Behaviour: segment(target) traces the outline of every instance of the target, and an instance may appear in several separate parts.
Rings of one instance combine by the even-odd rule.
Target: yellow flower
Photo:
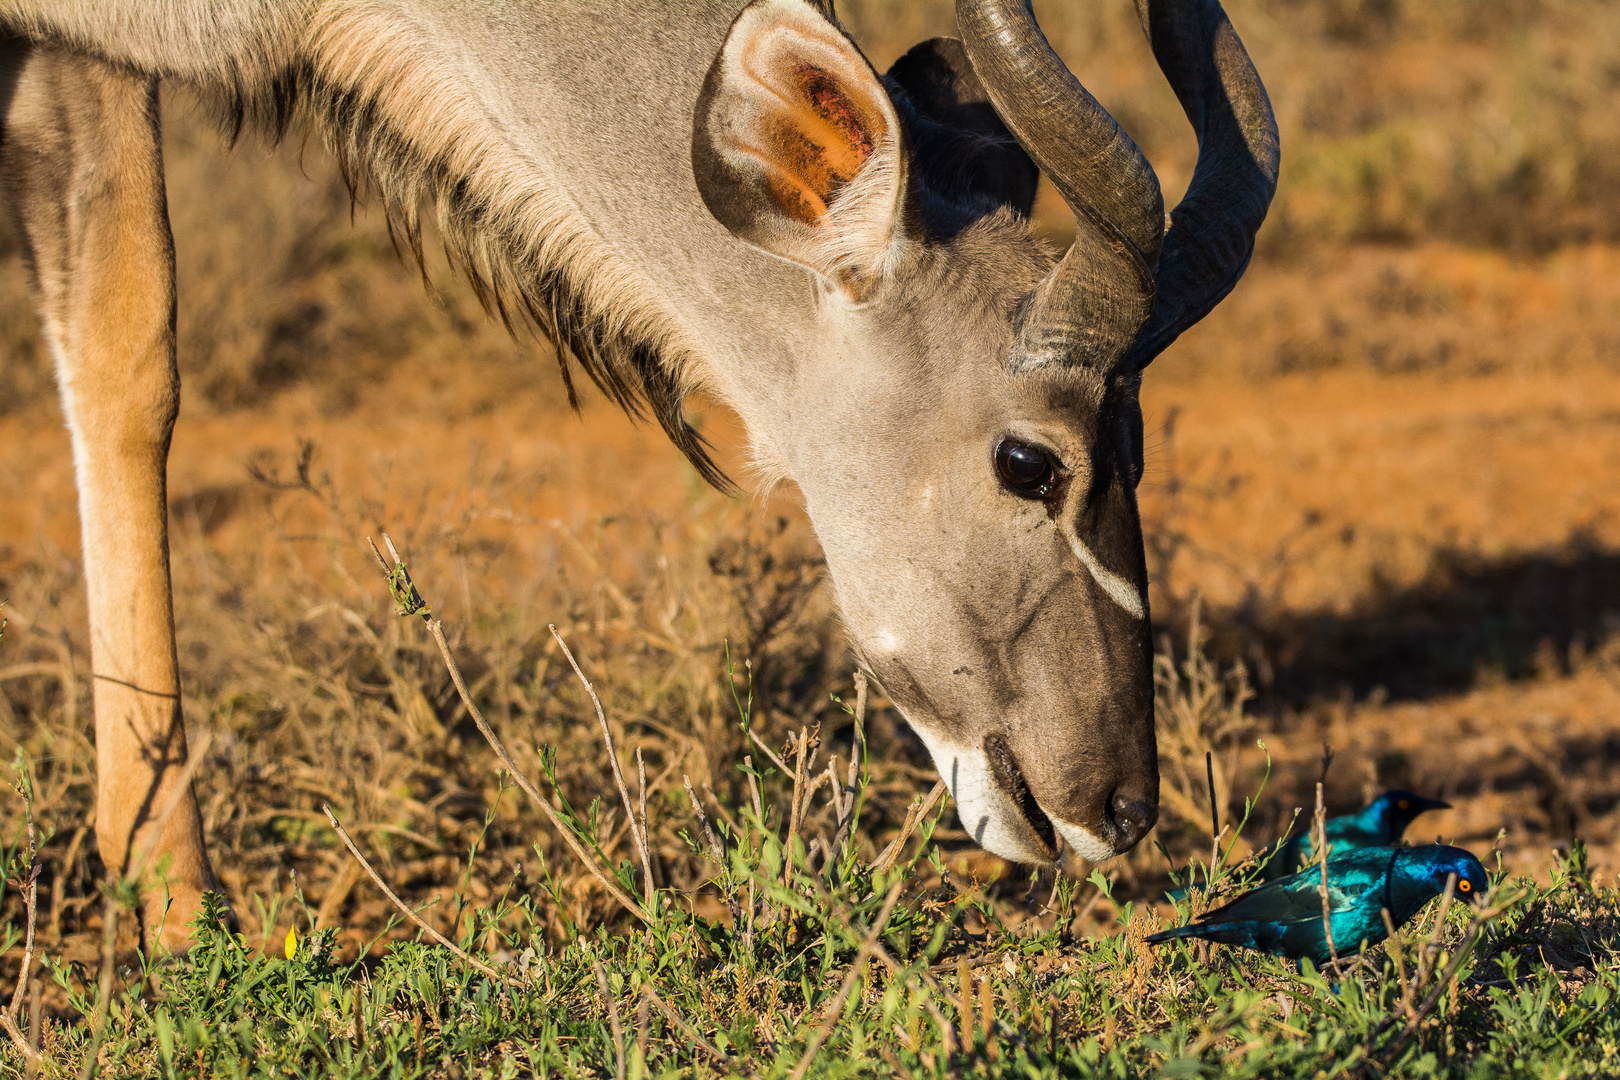
[[[298,940],[295,928],[290,927],[287,935],[285,939],[284,952],[287,959],[291,960],[295,958],[298,946]]]

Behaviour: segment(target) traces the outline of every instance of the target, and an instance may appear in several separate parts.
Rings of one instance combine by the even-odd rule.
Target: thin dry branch
[[[695,817],[702,830],[716,862],[724,872],[725,864],[725,851],[712,827],[688,776],[683,773],[683,783],[691,801]],[[726,886],[726,897],[732,918],[732,925],[734,930],[742,925],[742,914],[735,887],[728,879]]]
[[[687,775],[683,774],[683,783],[691,801],[695,817],[703,832],[715,860],[723,865],[724,861],[724,851],[710,823],[698,797]]]
[[[868,682],[865,675],[857,669],[852,676],[856,691],[856,700],[847,785],[842,790],[838,823],[830,845],[832,853],[843,849],[855,822],[856,810],[859,804],[860,784],[859,770],[865,751],[864,725],[867,703]],[[836,764],[836,756],[829,763],[829,768]]]
[[[1217,867],[1220,857],[1220,846],[1222,834],[1219,819],[1219,806],[1213,768],[1213,751],[1206,751],[1206,775],[1210,805],[1212,837],[1212,853],[1209,868],[1210,881],[1209,885],[1212,890],[1214,886],[1213,876],[1217,873]]]
[[[874,944],[872,954],[897,978],[902,978],[909,987],[914,978],[920,978],[924,985],[923,1006],[939,1027],[944,1045],[944,1056],[948,1059],[955,1055],[955,1040],[951,1025],[925,991],[943,993],[927,971],[916,973],[907,970],[879,944]]]
[[[650,866],[646,861],[650,846],[648,839],[647,778],[645,763],[641,746],[636,748],[636,758],[638,770],[638,826],[641,836],[648,895],[647,900],[650,907],[651,901],[651,891],[653,887]]]
[[[422,598],[388,535],[384,533],[384,540],[395,563],[391,570],[374,543],[370,546],[402,614],[419,614],[434,640],[463,704],[479,730],[518,785],[549,820],[559,836],[611,896],[632,915],[650,925],[650,916],[622,889],[611,879],[537,787],[519,767],[475,704],[451,652],[440,621],[432,617],[432,610]]]
[[[592,967],[601,992],[609,1019],[612,1033],[616,1067],[616,1080],[626,1080],[626,1064],[624,1052],[624,1036],[616,1002],[611,993],[606,973],[598,959],[592,958]]]
[[[1334,970],[1338,971],[1339,959],[1331,928],[1331,907],[1328,883],[1328,863],[1329,850],[1326,842],[1323,785],[1320,781],[1316,784],[1315,839],[1320,865],[1320,894],[1325,937]]]
[[[26,928],[24,953],[17,984],[9,1009],[0,1012],[0,1024],[29,1065],[30,1070],[37,1069],[43,1062],[42,1056],[20,1028],[21,1006],[27,995],[30,983],[37,918],[38,878],[42,869],[37,852],[37,835],[30,808],[27,812],[26,825],[28,864],[23,888],[26,912]]]
[[[80,1073],[81,1080],[93,1080],[98,1068],[99,1051],[105,1032],[115,977],[116,947],[120,906],[118,897],[123,881],[106,883],[103,887],[105,891],[104,916],[101,965],[96,1008],[92,1024],[92,1035]]]
[[[664,1002],[650,984],[643,984],[644,999],[650,1001],[670,1023],[695,1045],[717,1061],[724,1063],[729,1061],[728,1057],[680,1016],[671,1006]]]
[[[757,772],[754,767],[751,756],[745,755],[743,761],[749,783],[749,790],[756,818],[763,829],[764,823],[764,809],[758,779]]]
[[[790,1075],[790,1080],[801,1080],[840,1017],[856,984],[864,971],[866,964],[883,932],[901,893],[903,882],[896,882],[891,888],[877,919],[862,944],[822,1023],[810,1040],[800,1060]]]
[[[642,864],[644,900],[649,911],[653,902],[653,886],[647,840],[644,831],[636,827],[637,817],[621,768],[603,706],[594,688],[554,624],[548,624],[548,628],[592,702],[603,736],[611,769],[627,815],[630,833],[635,844]]]
[[[449,950],[460,959],[497,982],[505,982],[507,978],[495,969],[471,956],[431,926],[399,898],[365,858],[328,806],[323,805],[323,810],[331,825],[350,853],[394,906],[432,939]]]
[[[900,832],[878,857],[873,866],[878,870],[888,870],[897,859],[906,841],[918,822],[928,815],[946,792],[946,785],[941,779],[920,802],[916,801],[908,808],[907,816]]]
[[[785,763],[751,727],[747,733],[749,738],[767,757],[779,770],[783,776],[791,775],[792,770],[787,767]]]
[[[1377,1070],[1377,1075],[1384,1075],[1388,1068],[1436,1005],[1448,985],[1452,983],[1463,964],[1471,954],[1473,946],[1486,923],[1500,915],[1519,898],[1514,897],[1504,903],[1496,904],[1494,892],[1482,901],[1480,909],[1476,911],[1464,936],[1446,968],[1414,1014],[1408,1011],[1406,1026],[1375,1064],[1370,1059],[1370,1048],[1376,1041],[1394,1022],[1395,1014],[1385,1018],[1368,1039],[1369,1059],[1360,1073],[1365,1077],[1368,1065]],[[1444,923],[1440,920],[1430,941],[1437,943],[1439,928]]]
[[[789,811],[789,825],[783,852],[783,878],[785,882],[791,878],[793,858],[793,846],[800,824],[802,813],[802,805],[806,797],[804,789],[807,769],[808,727],[802,727],[798,737],[798,746],[793,775],[793,786]]]

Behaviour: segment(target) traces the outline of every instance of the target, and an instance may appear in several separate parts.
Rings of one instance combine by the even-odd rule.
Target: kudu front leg
[[[173,246],[166,207],[156,80],[78,55],[10,43],[0,66],[15,75],[0,150],[0,170],[32,264],[43,332],[54,354],[76,464],[91,635],[98,780],[96,836],[109,875],[141,874],[142,928],[146,943],[182,948],[203,891],[217,887],[204,845],[200,815],[190,784],[180,703],[167,536],[166,461],[178,407]]]

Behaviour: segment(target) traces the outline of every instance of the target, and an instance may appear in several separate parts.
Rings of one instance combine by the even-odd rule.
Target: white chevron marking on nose
[[[1081,562],[1104,592],[1129,614],[1136,619],[1145,619],[1146,612],[1142,597],[1133,584],[1124,578],[1104,567],[1074,533],[1065,530],[1066,539]]]

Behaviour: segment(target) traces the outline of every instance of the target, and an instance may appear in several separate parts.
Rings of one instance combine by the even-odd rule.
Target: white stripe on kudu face
[[[1081,562],[1104,592],[1129,614],[1138,620],[1146,618],[1146,611],[1141,595],[1132,583],[1102,565],[1079,538],[1070,529],[1064,529],[1065,535],[1071,547]]]

